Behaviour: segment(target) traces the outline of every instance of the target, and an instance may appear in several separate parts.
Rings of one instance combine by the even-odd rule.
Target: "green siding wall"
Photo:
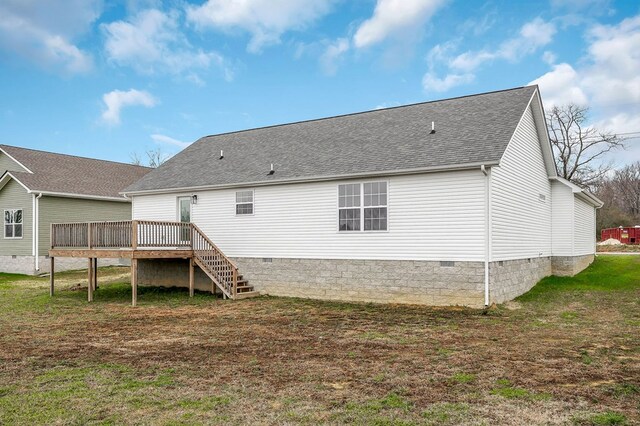
[[[17,163],[15,162],[5,154],[0,151],[0,176],[7,170],[14,171],[20,171],[25,172],[23,171],[27,171]]]
[[[0,190],[0,209],[2,229],[0,231],[0,255],[12,255],[27,256],[32,255],[32,197],[22,186],[12,179]],[[4,209],[23,209],[23,239],[4,239]]]
[[[42,256],[47,255],[50,247],[50,223],[56,223],[84,222],[93,221],[108,221],[131,220],[131,204],[128,202],[119,202],[88,200],[57,197],[51,197],[43,196],[39,201],[39,210],[40,214],[39,223],[39,254]]]

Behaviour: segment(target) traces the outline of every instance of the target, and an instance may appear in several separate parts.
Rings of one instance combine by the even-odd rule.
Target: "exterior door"
[[[187,223],[191,223],[191,197],[178,197],[178,211],[177,213],[179,222]],[[186,227],[182,227],[180,234],[182,242],[186,242],[190,240],[190,228]]]
[[[178,221],[181,222],[187,223],[191,222],[191,197],[178,197]]]

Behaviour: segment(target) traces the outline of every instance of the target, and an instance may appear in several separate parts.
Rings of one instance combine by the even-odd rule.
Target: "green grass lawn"
[[[0,274],[0,424],[376,424],[380,425],[537,424],[618,425],[640,423],[640,256],[600,256],[590,268],[573,278],[548,277],[524,296],[490,311],[328,302],[270,297],[228,302],[200,292],[191,300],[185,290],[140,288],[137,308],[131,308],[127,268],[102,268],[94,303],[86,303],[86,270],[57,274],[57,293],[50,299],[47,279]]]

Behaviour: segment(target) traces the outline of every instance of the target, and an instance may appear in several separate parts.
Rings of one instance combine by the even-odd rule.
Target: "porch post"
[[[92,302],[93,300],[93,259],[89,257],[88,262],[88,302]]]
[[[54,294],[54,273],[55,275],[54,267],[55,263],[54,261],[54,257],[50,257],[50,296],[53,296]]]
[[[138,260],[132,257],[131,262],[131,275],[132,297],[132,305],[134,308],[137,304],[137,270]]]
[[[98,288],[98,280],[97,282],[98,276],[98,258],[94,258],[93,261],[94,261],[93,272],[94,273],[93,280],[94,290],[97,290]]]
[[[189,259],[189,297],[193,297],[194,295],[194,266],[193,258],[191,256]]]

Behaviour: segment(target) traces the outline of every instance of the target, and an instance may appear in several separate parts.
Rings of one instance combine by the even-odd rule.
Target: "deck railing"
[[[194,260],[228,297],[235,298],[237,292],[238,268],[195,224],[180,222],[135,220],[127,221],[68,223],[51,224],[51,249],[76,249],[80,250],[115,249],[145,250],[150,249],[186,249],[192,251]]]
[[[190,223],[160,221],[135,221],[88,222],[78,223],[59,223],[51,225],[51,249],[64,248],[89,249],[137,248],[179,248],[192,249],[192,227]]]

